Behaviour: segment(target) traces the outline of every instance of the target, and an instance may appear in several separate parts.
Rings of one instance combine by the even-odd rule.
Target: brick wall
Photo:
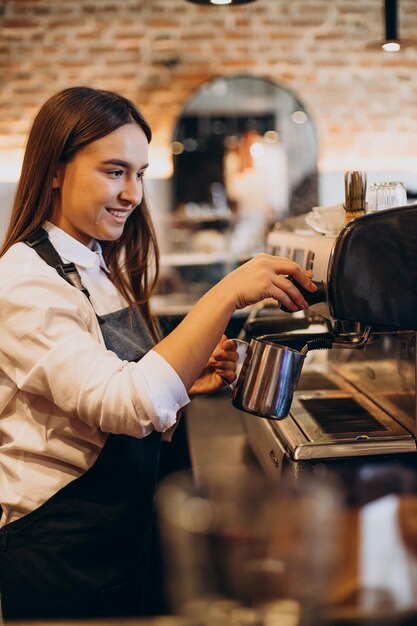
[[[393,55],[366,46],[381,39],[384,29],[382,0],[264,0],[242,7],[200,7],[181,0],[0,0],[0,164],[2,168],[18,159],[34,114],[45,99],[60,88],[82,83],[102,88],[119,90],[139,104],[151,123],[155,134],[154,146],[163,153],[168,150],[176,120],[186,101],[203,82],[216,76],[247,73],[271,79],[293,91],[313,116],[319,139],[320,169],[326,171],[362,167],[366,169],[417,170],[417,0],[400,0],[400,33],[403,38],[415,38],[416,45]]]

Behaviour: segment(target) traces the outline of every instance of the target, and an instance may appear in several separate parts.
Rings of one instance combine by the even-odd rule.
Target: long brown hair
[[[62,90],[46,101],[37,114],[29,134],[19,182],[17,188],[7,234],[0,255],[4,254],[10,246],[21,240],[45,221],[51,218],[53,205],[53,179],[58,163],[67,163],[85,146],[109,134],[125,124],[135,122],[144,132],[149,143],[152,136],[150,127],[136,106],[129,100],[113,92],[78,86]],[[126,299],[130,306],[138,305],[154,339],[158,338],[157,325],[151,314],[149,300],[156,286],[159,273],[159,254],[154,230],[145,199],[129,216],[122,235],[117,241],[101,242],[104,257],[110,271],[112,281]]]

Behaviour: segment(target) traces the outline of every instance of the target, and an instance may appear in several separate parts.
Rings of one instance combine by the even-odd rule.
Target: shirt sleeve
[[[360,555],[360,570],[362,585],[364,589],[387,591],[398,608],[407,608],[415,605],[415,594],[417,578],[417,561],[407,549],[401,537],[398,519],[398,497],[394,495],[388,495],[364,506],[360,513],[360,534],[361,538]]]
[[[173,426],[176,422],[178,413],[190,400],[183,383],[181,379],[177,373],[165,359],[155,351],[151,350],[139,361],[135,372],[135,376],[137,387],[143,390],[143,403],[151,421],[155,424],[159,422],[164,424],[164,431]]]
[[[164,432],[176,422],[176,412],[189,400],[184,387],[171,366],[155,353],[137,363],[123,361],[104,346],[94,312],[85,296],[61,280],[42,275],[21,278],[0,290],[0,299],[2,340],[0,346],[3,372],[23,393],[40,396],[53,405],[60,415],[78,419],[105,432],[143,437],[154,430]]]

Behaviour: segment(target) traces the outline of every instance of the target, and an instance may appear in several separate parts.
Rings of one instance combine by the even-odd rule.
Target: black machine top
[[[374,326],[391,327],[395,329],[417,330],[417,204],[370,213],[349,222],[340,233],[336,241],[329,267],[328,296],[331,314],[336,319],[361,322]]]

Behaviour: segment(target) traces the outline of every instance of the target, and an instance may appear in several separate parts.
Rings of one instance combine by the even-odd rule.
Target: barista
[[[143,196],[142,182],[146,170],[151,129],[134,104],[116,93],[75,86],[55,94],[41,107],[30,132],[13,210],[0,261],[1,354],[0,363],[0,498],[2,509],[0,536],[0,581],[4,619],[84,618],[141,614],[143,585],[148,560],[153,491],[158,464],[160,440],[174,429],[180,412],[194,394],[214,392],[235,378],[237,354],[234,343],[222,334],[234,311],[268,297],[281,301],[291,312],[308,307],[304,297],[284,275],[292,275],[306,290],[315,290],[310,274],[288,259],[261,254],[232,272],[205,294],[174,332],[161,339],[149,303],[158,275],[158,252],[151,220]],[[39,239],[51,243],[59,257],[58,271],[40,256]],[[77,270],[85,291],[67,282],[63,275],[68,269]],[[39,227],[44,227],[28,243],[24,240]]]

